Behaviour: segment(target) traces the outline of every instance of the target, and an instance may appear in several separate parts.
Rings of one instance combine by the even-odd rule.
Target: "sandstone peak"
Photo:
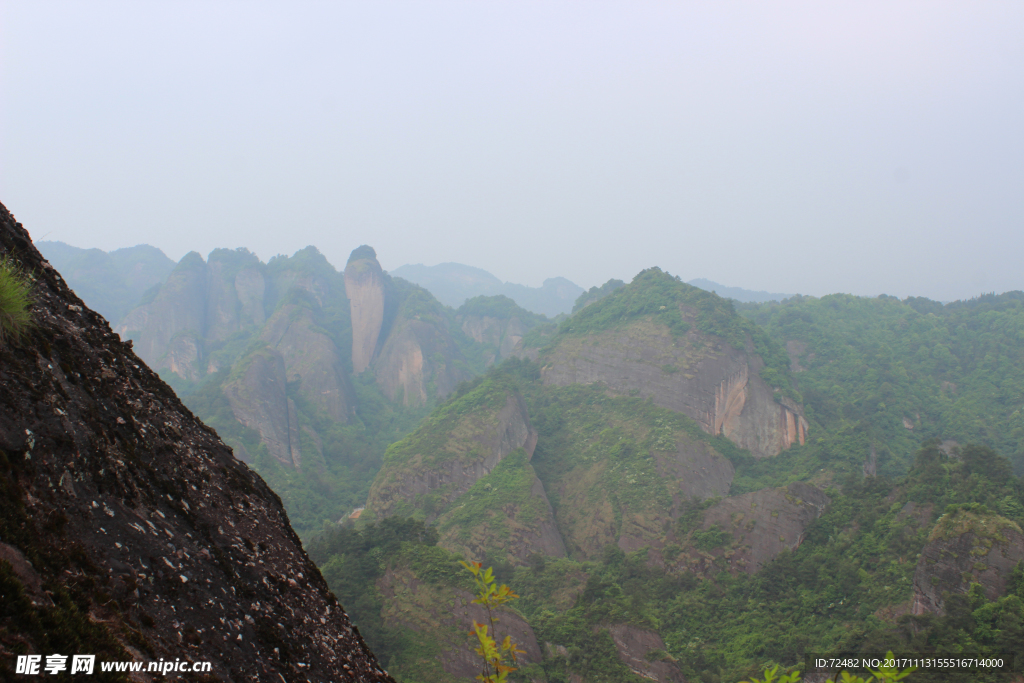
[[[349,300],[352,325],[352,363],[354,373],[358,374],[366,370],[376,353],[381,330],[384,320],[385,298],[385,285],[383,272],[376,258],[376,254],[372,247],[363,244],[352,252],[344,273],[346,294]]]

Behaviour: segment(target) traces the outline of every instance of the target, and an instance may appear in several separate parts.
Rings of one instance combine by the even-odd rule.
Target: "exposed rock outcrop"
[[[510,356],[513,349],[520,343],[528,328],[520,319],[515,317],[507,320],[486,316],[468,316],[461,316],[459,320],[462,330],[476,342],[495,348],[494,353],[488,357],[486,364],[490,365]]]
[[[972,583],[981,584],[988,599],[995,599],[1005,593],[1008,579],[1019,562],[1024,561],[1024,535],[1016,523],[989,512],[960,510],[946,514],[938,520],[921,554],[913,579],[913,614],[944,614],[945,594],[966,594]]]
[[[373,249],[366,245],[353,251],[344,271],[345,289],[350,305],[352,328],[352,364],[354,373],[359,374],[369,366],[375,355],[384,319],[385,307],[385,290],[384,275]]]
[[[480,296],[469,300],[457,310],[455,320],[467,336],[487,349],[486,365],[493,364],[511,356],[513,351],[520,345],[527,332],[546,322],[545,318],[532,313],[520,307],[511,298],[500,296]]]
[[[286,396],[287,379],[284,360],[280,353],[267,349],[262,349],[249,356],[238,378],[224,385],[224,391],[236,419],[245,426],[258,432],[270,455],[283,465],[297,468],[301,467],[301,455],[297,417],[293,401]]]
[[[23,614],[17,628],[7,615],[0,620],[1,640],[31,653],[52,654],[51,633],[31,625],[56,620],[81,653],[95,653],[100,661],[200,660],[213,662],[212,675],[223,681],[392,681],[370,653],[301,546],[276,495],[183,406],[171,390],[71,291],[32,246],[27,232],[0,207],[0,252],[19,260],[35,279],[33,313],[35,326],[23,345],[0,345],[0,385],[6,410],[0,411],[0,485],[5,511],[0,520],[4,559],[20,568],[9,573],[25,586],[29,596],[4,605]],[[53,604],[32,604],[40,585],[54,597]],[[0,670],[13,679],[13,657],[0,657]],[[30,563],[31,573],[18,560],[21,555]]]
[[[413,319],[398,319],[391,329],[377,359],[374,363],[374,373],[378,385],[384,395],[407,406],[420,406],[433,399],[446,397],[461,382],[471,379],[473,375],[459,352],[447,329],[436,322]]]
[[[259,258],[247,250],[216,249],[205,262],[197,252],[190,252],[180,261],[152,300],[137,307],[127,314],[114,330],[123,338],[132,339],[139,355],[152,367],[175,374],[187,380],[196,381],[207,373],[210,347],[249,327],[262,325],[265,319],[263,304],[266,287]]]
[[[722,434],[757,457],[772,457],[795,443],[804,443],[808,426],[800,407],[790,400],[781,397],[761,379],[762,359],[750,350],[739,350],[722,341],[693,330],[675,339],[666,327],[650,320],[640,320],[624,328],[609,330],[583,337],[564,336],[545,357],[542,376],[545,383],[556,385],[603,383],[617,393],[652,398],[656,404],[683,413],[694,419],[710,434]],[[681,305],[680,312],[685,321],[695,323],[695,312]]]
[[[344,371],[340,353],[329,336],[317,329],[311,309],[294,304],[287,304],[280,307],[265,325],[260,337],[272,348],[279,352],[283,359],[288,382],[299,382],[299,391],[305,398],[335,421],[347,423],[354,412],[354,392]]]
[[[163,369],[173,338],[185,333],[202,339],[206,320],[207,266],[201,255],[191,251],[181,260],[161,287],[154,300],[135,309],[126,316],[115,331],[123,337],[132,339],[137,353],[145,362],[155,368]]]

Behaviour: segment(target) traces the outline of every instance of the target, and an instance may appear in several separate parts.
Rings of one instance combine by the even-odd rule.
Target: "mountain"
[[[434,266],[416,265],[403,265],[390,273],[428,289],[441,302],[456,309],[469,299],[479,296],[492,296],[503,295],[513,300],[519,306],[534,313],[552,317],[571,312],[574,301],[584,290],[563,277],[547,278],[539,289],[512,283],[504,283],[487,271],[458,263],[444,263]]]
[[[205,261],[198,253],[189,253],[115,329],[123,338],[132,340],[139,355],[185,397],[187,404],[234,448],[237,455],[261,473],[284,500],[296,528],[305,536],[321,529],[324,520],[336,520],[361,505],[387,445],[410,432],[426,413],[460,383],[481,373],[519,331],[529,329],[536,317],[516,307],[479,303],[492,314],[473,323],[438,303],[426,290],[383,272],[370,246],[355,249],[343,272],[338,272],[313,246],[264,263],[248,250],[214,250]],[[487,325],[501,327],[501,339],[477,342],[462,330],[468,324],[480,336]]]
[[[521,596],[512,632],[540,649],[523,656],[522,672],[533,679],[592,681],[736,681],[758,675],[765,662],[799,667],[806,652],[1019,652],[1024,642],[1024,482],[989,444],[1015,449],[1013,375],[1022,309],[1015,293],[950,307],[944,321],[928,302],[796,297],[784,304],[740,305],[681,282],[656,268],[591,300],[552,330],[525,334],[510,358],[457,390],[406,437],[389,447],[356,526],[328,529],[314,547],[331,588],[362,605],[356,621],[373,625],[373,644],[399,676],[423,682],[469,679],[461,665],[473,652],[445,635],[465,580],[454,566],[463,557],[486,563]],[[1007,672],[981,678],[974,672],[914,674],[920,680],[1013,680]],[[984,348],[989,357],[972,371],[960,367],[961,386],[943,385],[948,374]],[[397,545],[386,540],[398,524],[420,525],[416,542]],[[922,351],[918,334],[946,346],[952,358]],[[971,400],[948,402],[942,396],[969,388]],[[983,381],[990,415],[980,414]],[[989,373],[997,367],[1008,373],[1005,382]]]
[[[73,247],[62,242],[44,241],[36,245],[47,259],[63,276],[68,284],[75,292],[112,323],[117,323],[142,297],[143,293],[164,280],[174,267],[174,262],[155,247],[144,245],[119,249],[108,253],[98,249],[84,249]]]
[[[202,680],[394,681],[380,667],[298,541],[279,498],[179,401],[171,389],[73,292],[33,246],[26,230],[0,205],[0,249],[32,278],[32,326],[21,341],[7,337],[0,345],[0,375],[5,409],[0,412],[0,605],[0,670],[13,681],[15,654],[95,654],[100,679],[128,681],[128,677],[99,673],[103,662],[210,661],[213,670]]]
[[[764,291],[757,291],[723,285],[704,278],[689,280],[688,284],[698,287],[707,291],[712,291],[723,297],[732,299],[742,303],[756,303],[772,301],[782,301],[797,295],[793,294],[771,293]]]

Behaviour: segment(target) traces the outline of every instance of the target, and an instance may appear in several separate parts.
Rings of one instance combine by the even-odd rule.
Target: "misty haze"
[[[197,681],[432,683],[695,683],[873,681],[1020,683],[1024,654],[1024,380],[1024,8],[1012,3],[711,4],[126,2],[55,4],[7,0],[0,16],[0,678],[147,680],[156,672]]]

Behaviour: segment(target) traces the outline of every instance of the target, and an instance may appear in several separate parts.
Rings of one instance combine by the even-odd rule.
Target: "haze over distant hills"
[[[444,263],[434,266],[427,266],[420,264],[404,265],[390,272],[394,276],[400,277],[423,287],[432,293],[443,304],[457,308],[467,300],[476,296],[504,295],[512,299],[520,306],[530,311],[551,317],[570,312],[577,297],[584,292],[583,288],[563,277],[547,278],[539,288],[502,281],[483,269],[456,263]]]
[[[502,281],[490,273],[482,269],[458,263],[443,263],[433,266],[426,266],[422,264],[408,264],[392,270],[391,274],[410,281],[425,288],[444,304],[456,308],[472,297],[481,296],[506,295],[523,308],[552,317],[570,313],[577,298],[587,290],[562,277],[549,278],[538,288]],[[794,295],[751,290],[723,285],[703,278],[697,278],[687,283],[708,291],[714,291],[721,296],[745,303],[783,300]]]
[[[59,241],[43,241],[36,244],[44,256],[62,275],[75,292],[112,323],[118,322],[139,300],[145,291],[163,281],[174,268],[175,263],[158,248],[145,244],[106,252],[99,249],[86,249],[75,247]]]
[[[687,283],[708,291],[712,291],[723,297],[746,303],[759,303],[771,301],[782,301],[795,295],[791,293],[772,293],[765,291],[756,291],[723,285],[704,278],[695,278]]]

